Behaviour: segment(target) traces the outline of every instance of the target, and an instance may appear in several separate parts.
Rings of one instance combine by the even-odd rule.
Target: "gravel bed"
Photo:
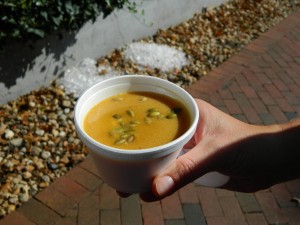
[[[67,93],[62,86],[55,82],[51,85],[32,92],[4,105],[0,105],[0,218],[13,211],[56,179],[85,159],[87,152],[76,134],[73,122],[73,112],[76,99],[72,93]],[[254,39],[295,10],[299,8],[300,0],[263,0],[259,1],[231,1],[219,7],[205,10],[187,21],[165,30],[159,30],[154,36],[137,41],[141,43],[153,43],[171,46],[185,53],[189,60],[188,64],[179,69],[165,70],[140,65],[124,57],[125,46],[112,52],[108,55],[97,60],[97,65],[105,68],[109,66],[120,74],[144,74],[161,77],[169,80],[183,87],[190,85],[197,80],[219,65]],[[106,70],[100,70],[99,75],[105,74]]]

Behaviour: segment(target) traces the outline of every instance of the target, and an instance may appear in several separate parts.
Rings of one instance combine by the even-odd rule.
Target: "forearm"
[[[249,146],[252,150],[248,149],[251,153],[252,158],[254,163],[257,164],[258,172],[257,176],[265,176],[265,179],[270,179],[273,183],[277,183],[287,181],[293,179],[300,178],[300,162],[299,164],[300,156],[300,118],[291,122],[282,124],[267,126],[262,126],[258,127],[257,133],[254,137],[249,139]]]
[[[282,164],[281,168],[283,173],[285,173],[286,177],[282,174],[283,181],[298,178],[300,178],[300,119],[298,119],[291,122],[284,124],[281,125],[281,127],[282,131],[278,133],[277,137],[278,139],[277,144],[278,142],[277,151],[281,151],[282,160]]]

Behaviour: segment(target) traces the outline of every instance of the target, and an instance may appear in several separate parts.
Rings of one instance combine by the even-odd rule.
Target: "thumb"
[[[176,159],[163,173],[159,175],[154,179],[152,191],[157,197],[162,198],[166,196],[170,195],[182,187],[193,181],[203,175],[208,171],[205,161],[205,156],[201,154],[194,149]]]

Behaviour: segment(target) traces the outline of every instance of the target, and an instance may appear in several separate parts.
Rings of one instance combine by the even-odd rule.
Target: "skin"
[[[300,119],[284,124],[280,124],[265,126],[251,125],[240,121],[219,110],[206,102],[196,99],[197,104],[200,111],[200,117],[198,126],[194,136],[184,148],[192,149],[177,159],[163,172],[154,178],[151,192],[140,194],[141,198],[145,201],[154,201],[159,200],[168,196],[189,183],[200,177],[208,172],[215,171],[230,176],[230,181],[221,188],[234,191],[245,192],[253,192],[267,188],[275,184],[293,179],[300,178],[300,163],[298,162],[300,158]],[[119,194],[123,197],[129,196],[120,192]]]

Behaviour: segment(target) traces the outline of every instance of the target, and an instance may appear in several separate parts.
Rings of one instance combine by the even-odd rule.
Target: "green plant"
[[[114,9],[120,9],[125,7],[135,14],[136,10],[136,2],[129,0],[0,0],[0,41],[2,42],[6,40],[25,40],[41,38],[50,33],[59,29],[74,30],[78,29],[86,22],[90,20],[94,21],[101,14],[105,17],[111,13]]]

